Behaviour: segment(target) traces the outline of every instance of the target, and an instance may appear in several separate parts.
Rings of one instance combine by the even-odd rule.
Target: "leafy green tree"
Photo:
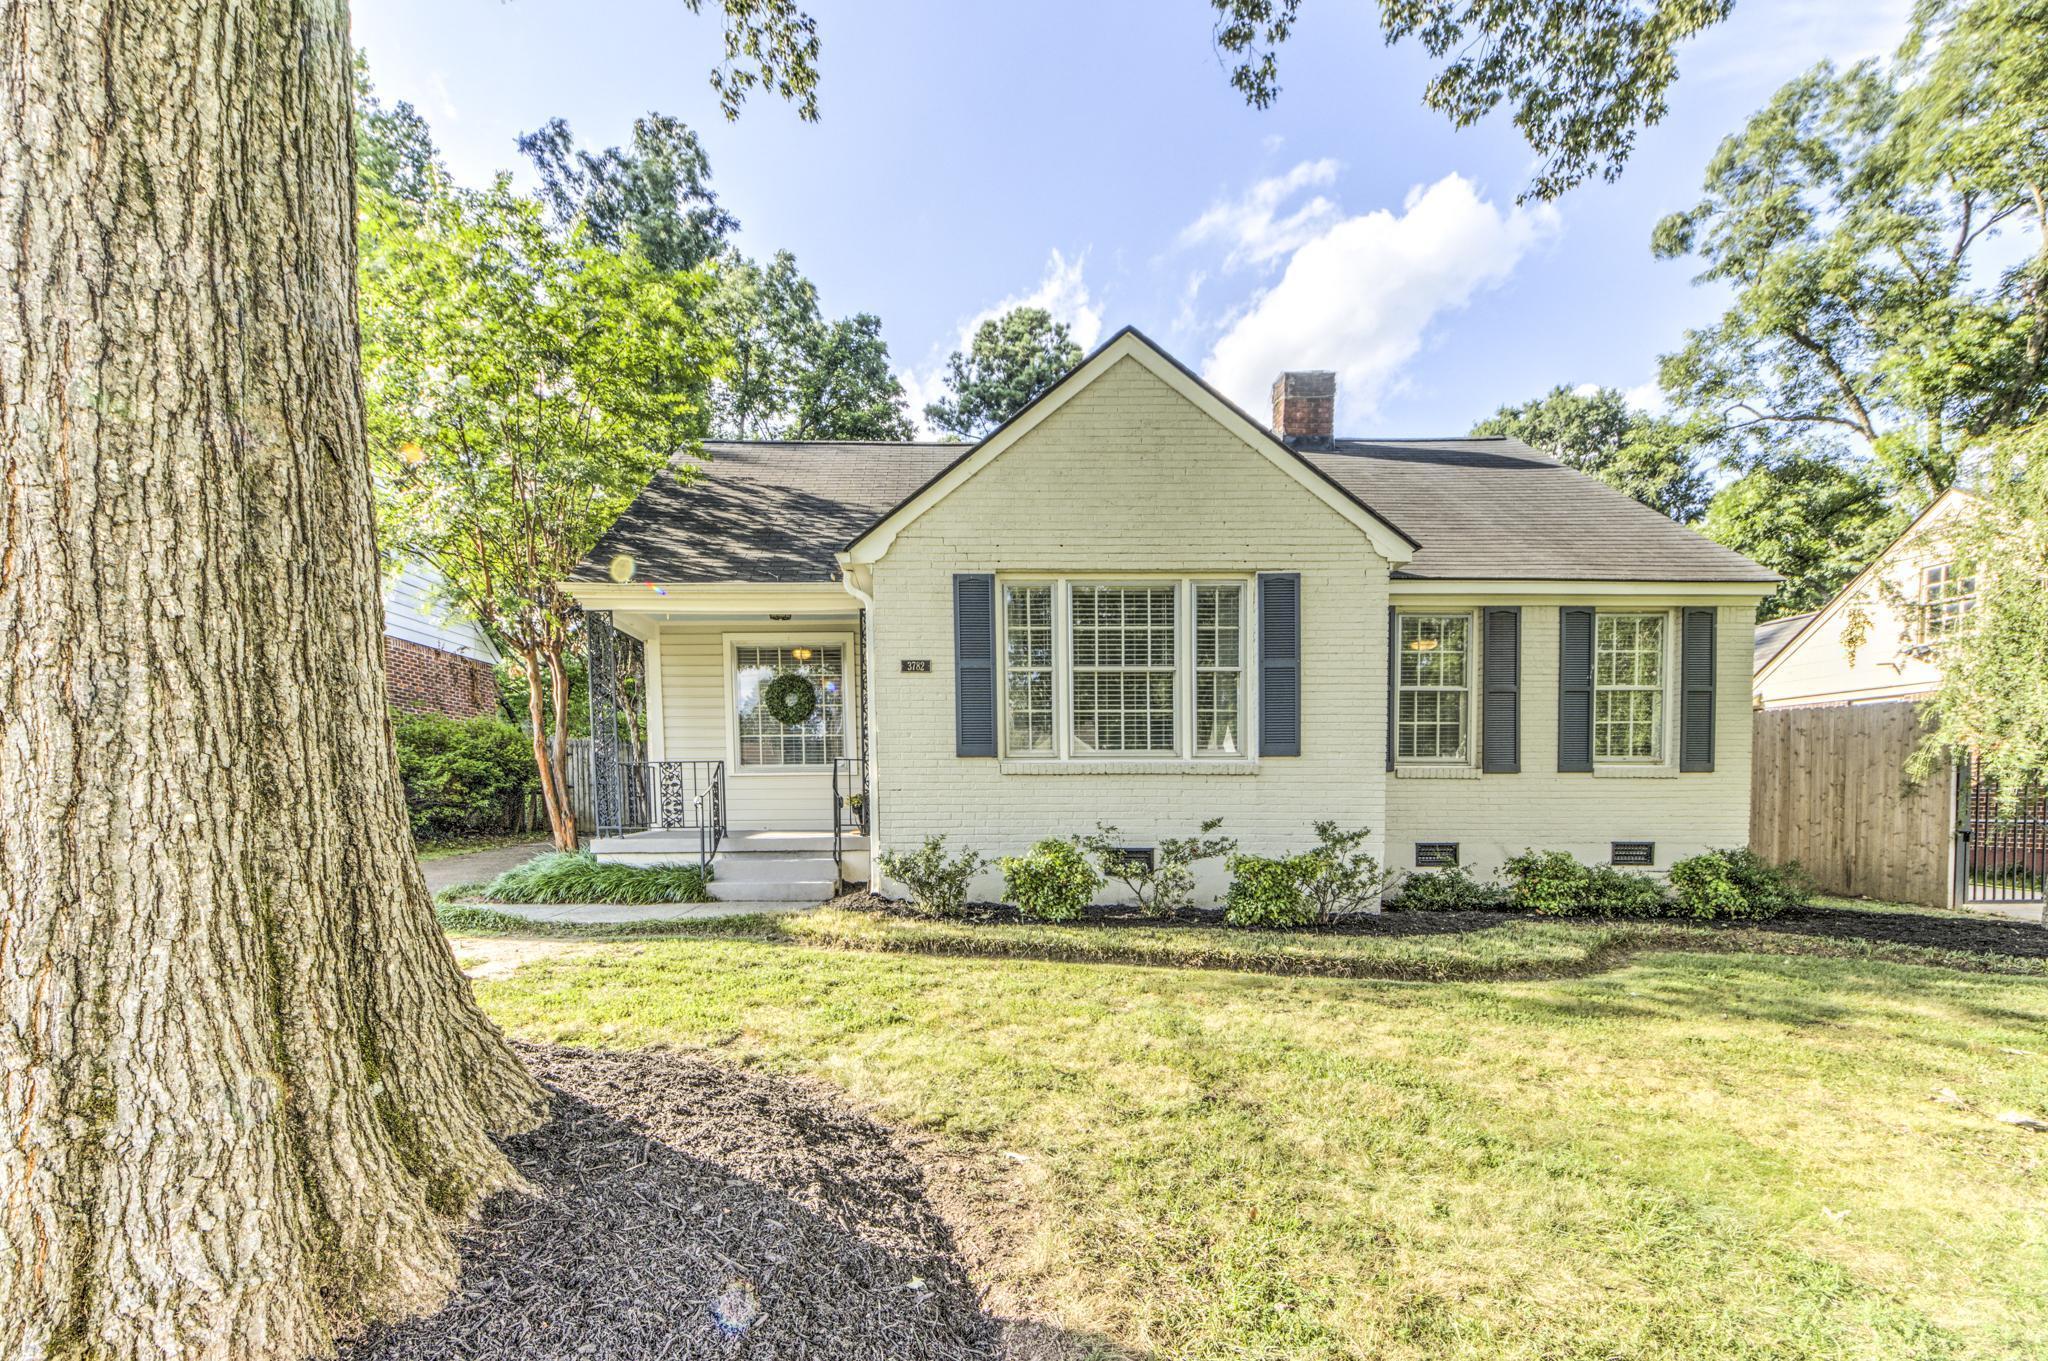
[[[1698,453],[1702,432],[1683,423],[1632,411],[1620,389],[1601,388],[1585,393],[1560,385],[1544,396],[1519,405],[1505,406],[1473,427],[1473,435],[1510,435],[1569,466],[1591,475],[1681,523],[1692,523],[1705,512],[1711,489]]]
[[[909,440],[915,432],[906,407],[902,385],[890,367],[888,348],[880,333],[880,320],[872,314],[861,313],[819,329],[811,338],[807,361],[796,377],[794,438],[807,439],[858,440]]]
[[[1760,604],[1759,617],[1768,619],[1815,609],[1825,603],[1902,530],[1907,518],[1890,498],[1886,487],[1865,462],[1831,456],[1792,452],[1756,461],[1715,495],[1698,527],[1707,535],[1784,576],[1786,582]]]
[[[955,351],[948,360],[946,382],[950,395],[926,406],[926,417],[935,427],[961,439],[977,438],[1005,422],[1081,361],[1082,352],[1064,323],[1055,321],[1044,308],[1016,308],[980,324],[966,353]]]
[[[710,281],[706,273],[659,269],[637,251],[614,251],[549,225],[539,202],[517,195],[502,176],[488,192],[439,194],[417,224],[368,204],[362,239],[362,315],[372,457],[381,487],[382,530],[387,546],[434,564],[457,600],[516,656],[525,683],[531,738],[554,839],[566,850],[576,843],[565,787],[571,685],[567,657],[580,616],[560,584],[609,524],[674,452],[692,447],[710,379],[723,350],[698,322]]]
[[[739,222],[720,206],[710,184],[710,163],[696,133],[675,117],[654,113],[635,121],[630,147],[593,151],[576,148],[568,122],[559,118],[518,139],[519,150],[530,159],[541,179],[540,195],[562,226],[581,223],[593,241],[616,251],[631,241],[658,269],[695,270],[724,250]]]
[[[1675,46],[1729,16],[1734,0],[1380,0],[1381,26],[1388,44],[1416,38],[1435,60],[1449,59],[1425,87],[1424,104],[1466,128],[1507,102],[1517,125],[1541,161],[1528,195],[1550,200],[1593,175],[1615,180],[1633,149],[1638,128],[1659,122],[1667,111],[1666,92],[1677,76]],[[1303,0],[1209,0],[1216,15],[1216,44],[1234,62],[1231,83],[1256,108],[1267,108],[1280,94],[1277,49],[1291,37]]]
[[[798,384],[817,332],[823,329],[816,290],[789,252],[780,251],[764,266],[733,252],[718,261],[708,323],[729,343],[733,360],[714,390],[713,430],[719,437],[738,439],[783,436],[792,419]]]
[[[1943,530],[1954,572],[1976,582],[1976,603],[1966,625],[1942,644],[1941,683],[1926,706],[1934,722],[1929,741],[1915,760],[1916,773],[1925,778],[1948,751],[1972,751],[2010,804],[2030,784],[2048,783],[2048,594],[2041,586],[2048,578],[2048,425],[2036,425],[1989,441],[1981,475],[1970,484],[1978,499],[1970,514],[1955,516]]]
[[[354,60],[356,147],[359,191],[383,194],[410,205],[422,205],[447,178],[427,123],[410,102],[400,101],[388,107],[376,96],[369,74],[366,54],[357,50]]]
[[[1726,438],[1749,451],[1831,438],[1875,459],[1882,477],[1911,505],[1922,505],[1956,480],[1958,451],[1970,439],[2039,417],[2048,398],[2048,166],[2043,166],[2048,100],[2040,82],[2044,3],[1983,0],[1974,5],[1924,4],[1904,60],[1892,71],[1867,62],[1843,73],[1825,64],[1787,85],[1713,156],[1700,202],[1658,224],[1652,247],[1662,257],[1694,256],[1702,265],[1697,281],[1729,287],[1734,299],[1718,323],[1696,331],[1661,365],[1662,386],[1687,410],[1723,421]],[[2000,273],[1985,258],[1996,233],[2023,225],[2037,244],[2032,259]]]

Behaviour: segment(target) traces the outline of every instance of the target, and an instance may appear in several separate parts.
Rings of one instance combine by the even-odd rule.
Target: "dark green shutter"
[[[1557,769],[1564,772],[1590,772],[1592,768],[1592,730],[1594,610],[1589,607],[1562,607],[1559,612],[1559,705]]]
[[[1517,773],[1520,769],[1519,742],[1520,607],[1489,607],[1483,612],[1482,695],[1481,746],[1483,771],[1490,773]]]
[[[1712,608],[1689,608],[1683,611],[1681,662],[1682,701],[1680,731],[1682,772],[1710,772],[1714,770],[1714,720],[1715,698],[1716,610]]]
[[[1263,573],[1258,576],[1260,655],[1259,751],[1262,756],[1299,756],[1301,748],[1300,695],[1301,626],[1300,621],[1300,575],[1296,573]]]
[[[956,755],[988,758],[997,755],[996,718],[994,576],[986,574],[959,574],[954,577],[955,670],[956,680]]]
[[[1399,619],[1397,609],[1391,604],[1388,608],[1388,653],[1386,744],[1386,770],[1395,770],[1397,754],[1398,690],[1400,656],[1399,645]]]

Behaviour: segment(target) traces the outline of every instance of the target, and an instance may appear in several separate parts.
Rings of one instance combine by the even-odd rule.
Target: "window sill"
[[[1679,772],[1674,765],[1610,765],[1604,766],[1596,764],[1592,772],[1594,778],[1621,779],[1675,779]]]
[[[1478,780],[1482,773],[1478,767],[1466,765],[1424,766],[1407,766],[1397,765],[1394,772],[1396,779],[1439,780]]]
[[[1259,762],[1251,759],[1168,759],[1114,760],[1003,759],[999,764],[1000,774],[1009,775],[1042,776],[1173,775],[1247,776],[1258,774]]]

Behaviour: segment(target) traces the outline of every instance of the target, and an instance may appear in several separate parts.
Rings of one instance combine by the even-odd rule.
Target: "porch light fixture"
[[[800,646],[792,649],[791,656],[800,663],[809,661],[813,654],[812,649]]]
[[[1414,639],[1407,643],[1407,649],[1416,652],[1428,652],[1436,650],[1439,645],[1439,640],[1432,638],[1423,637]]]
[[[630,555],[620,554],[611,559],[608,565],[608,574],[614,582],[623,584],[629,582],[633,577],[636,565],[634,558]]]

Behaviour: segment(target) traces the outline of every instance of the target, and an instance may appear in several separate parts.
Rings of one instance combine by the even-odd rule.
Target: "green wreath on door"
[[[769,716],[784,726],[797,726],[805,722],[816,712],[818,701],[816,688],[811,678],[795,672],[783,672],[768,681],[762,692],[762,702]]]

